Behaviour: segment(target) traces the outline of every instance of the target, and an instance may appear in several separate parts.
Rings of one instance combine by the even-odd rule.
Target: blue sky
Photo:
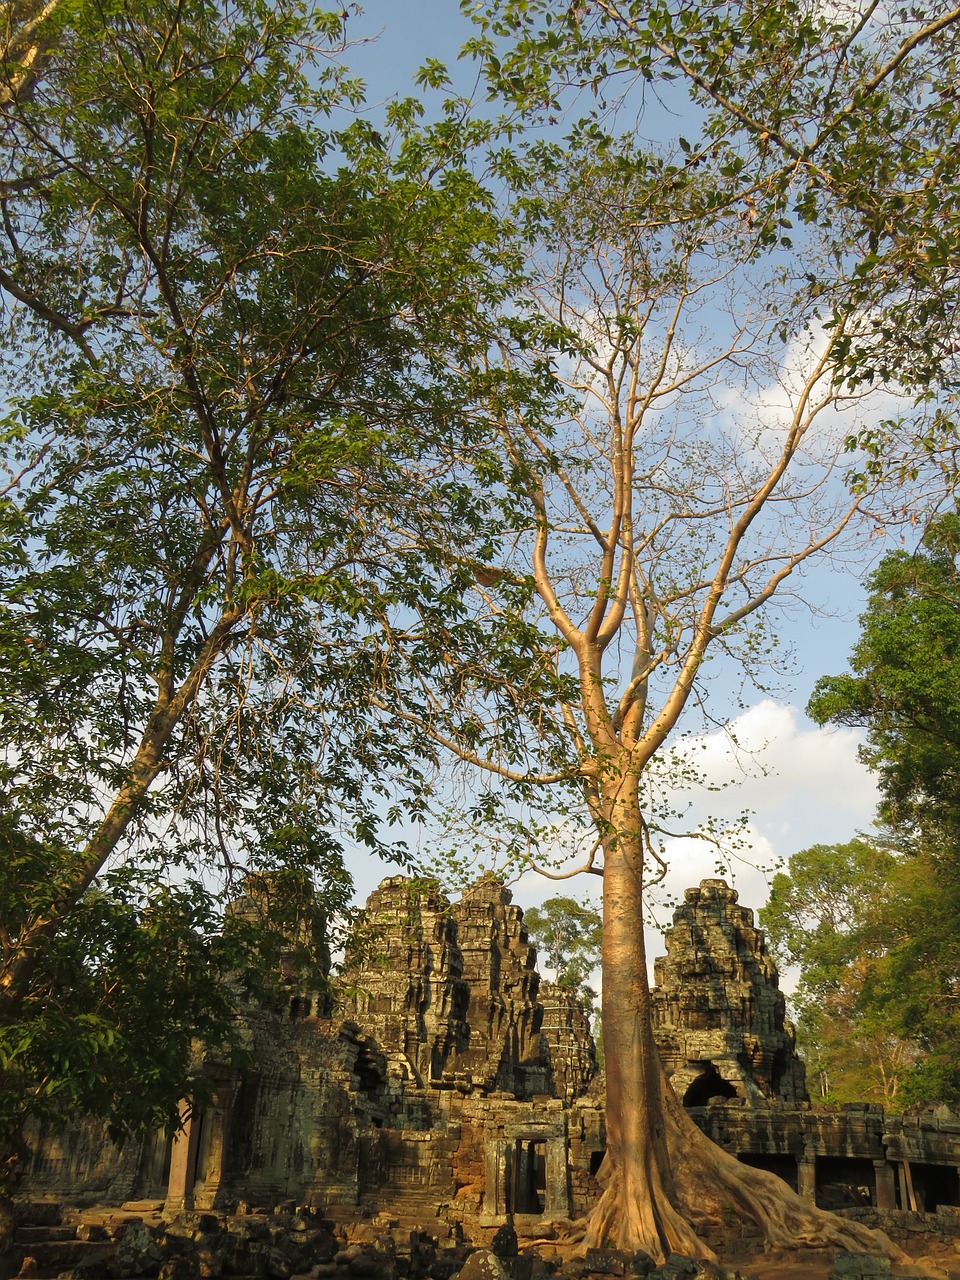
[[[363,13],[349,20],[348,30],[352,38],[367,41],[351,59],[367,83],[370,103],[374,103],[397,94],[402,96],[413,91],[413,76],[427,56],[445,62],[453,75],[460,46],[472,33],[472,24],[460,12],[457,0],[370,0],[362,5]],[[460,74],[468,73],[466,63],[460,65]]]

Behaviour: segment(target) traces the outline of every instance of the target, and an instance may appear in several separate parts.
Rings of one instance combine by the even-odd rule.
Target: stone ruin
[[[245,1019],[251,1059],[243,1073],[211,1060],[206,1066],[216,1088],[211,1106],[185,1115],[182,1130],[117,1150],[93,1123],[38,1143],[22,1191],[90,1203],[157,1202],[169,1217],[185,1209],[221,1210],[288,1203],[312,1206],[334,1222],[380,1214],[399,1221],[441,1220],[479,1241],[508,1220],[530,1235],[543,1231],[545,1220],[584,1215],[599,1195],[598,1173],[604,1152],[603,1092],[587,1018],[568,992],[541,980],[520,911],[499,881],[484,877],[454,903],[401,877],[390,877],[370,897],[363,917],[361,942],[340,981],[341,997],[337,1013],[288,966],[285,1009],[249,1009]],[[960,1204],[960,1119],[942,1109],[888,1118],[881,1106],[811,1107],[773,962],[750,912],[722,880],[705,880],[686,894],[666,935],[667,955],[657,962],[653,1006],[657,1040],[673,1086],[710,1137],[747,1163],[770,1169],[823,1207],[942,1212]]]
[[[367,901],[362,930],[377,942],[343,975],[350,992],[341,1009],[383,1047],[394,1073],[418,1089],[427,1086],[512,1094],[524,1100],[543,1095],[569,1102],[584,1094],[596,1070],[595,1049],[586,1017],[572,994],[543,981],[536,968],[536,950],[527,937],[520,909],[511,904],[511,892],[495,879],[484,878],[468,889],[454,906],[436,890],[422,892],[401,876],[385,880]]]
[[[785,999],[779,989],[777,969],[755,924],[752,910],[738,906],[738,892],[719,879],[705,879],[698,888],[688,889],[665,939],[668,953],[655,961],[652,1001],[654,1030],[665,1071],[687,1107],[703,1106],[712,1098],[740,1098],[756,1106],[771,1101],[794,1103],[807,1101],[805,1069],[797,1055],[794,1028],[785,1020]]]

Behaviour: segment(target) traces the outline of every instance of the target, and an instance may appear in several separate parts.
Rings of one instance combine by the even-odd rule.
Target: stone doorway
[[[920,1164],[911,1162],[911,1173],[917,1207],[921,1212],[934,1213],[940,1205],[953,1206],[960,1206],[960,1180],[957,1167],[929,1164]]]
[[[735,1086],[722,1077],[714,1063],[707,1061],[702,1064],[702,1069],[685,1091],[682,1101],[683,1106],[689,1108],[705,1106],[713,1097],[726,1098],[739,1096]]]
[[[876,1174],[873,1161],[868,1159],[828,1157],[818,1155],[816,1159],[816,1207],[833,1211],[876,1206]]]
[[[483,1211],[489,1226],[511,1214],[521,1220],[525,1217],[570,1217],[571,1206],[566,1131],[561,1117],[556,1124],[506,1126],[503,1138],[487,1142],[484,1151],[484,1184]]]
[[[546,1191],[546,1140],[517,1139],[514,1144],[507,1170],[508,1176],[506,1201],[508,1214],[531,1215],[542,1215],[544,1211]]]

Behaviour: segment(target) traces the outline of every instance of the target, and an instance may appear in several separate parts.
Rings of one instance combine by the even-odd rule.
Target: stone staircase
[[[88,1266],[93,1262],[108,1260],[115,1248],[104,1225],[82,1221],[78,1216],[68,1222],[59,1204],[42,1202],[20,1204],[18,1211],[18,1224],[15,1230],[12,1250],[0,1260],[0,1280],[9,1280],[18,1276],[26,1280],[48,1280],[81,1265]]]

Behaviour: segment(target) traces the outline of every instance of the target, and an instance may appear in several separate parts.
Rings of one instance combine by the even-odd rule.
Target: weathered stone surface
[[[590,1029],[589,1021],[572,991],[541,980],[538,996],[543,1011],[540,1035],[541,1055],[548,1064],[548,1077],[553,1095],[570,1103],[584,1094],[597,1072],[596,1048]]]
[[[113,1261],[116,1274],[120,1276],[157,1276],[162,1260],[162,1250],[153,1232],[142,1222],[130,1221],[118,1237]]]
[[[662,1280],[688,1280],[702,1273],[701,1264],[695,1260],[677,1253],[671,1253],[659,1271]]]
[[[465,1014],[468,1039],[455,1058],[454,1069],[467,1075],[482,1088],[526,1096],[553,1091],[547,1087],[548,1064],[543,1060],[539,1034],[544,1013],[537,1000],[540,979],[536,967],[536,953],[522,925],[522,912],[511,904],[511,892],[492,877],[485,877],[466,890],[452,911],[469,999]]]
[[[198,1280],[199,1270],[197,1259],[195,1255],[178,1254],[165,1259],[161,1265],[158,1274],[158,1280]]]
[[[458,1280],[508,1280],[508,1274],[502,1261],[491,1252],[486,1250],[477,1250],[467,1258],[458,1274]]]
[[[666,1072],[687,1105],[702,1105],[712,1097],[737,1096],[755,1105],[770,1100],[795,1102],[807,1100],[804,1066],[796,1054],[794,1029],[785,1019],[785,1000],[779,990],[777,969],[754,922],[753,912],[738,905],[738,893],[722,880],[706,879],[696,889],[687,889],[684,903],[675,910],[673,927],[666,934],[667,955],[656,960],[652,1005],[655,1034]]]
[[[592,1274],[622,1277],[638,1276],[643,1277],[648,1276],[654,1269],[654,1261],[643,1251],[628,1251],[598,1248],[591,1248],[586,1251],[584,1262],[584,1269]]]
[[[387,1052],[394,1069],[416,1087],[442,1079],[450,1059],[468,1044],[469,1033],[464,1019],[470,996],[462,975],[463,963],[456,939],[456,929],[447,897],[400,876],[386,878],[368,899],[352,945],[358,957],[345,976],[345,982],[354,993],[344,1007],[345,1016],[353,1018]]]

